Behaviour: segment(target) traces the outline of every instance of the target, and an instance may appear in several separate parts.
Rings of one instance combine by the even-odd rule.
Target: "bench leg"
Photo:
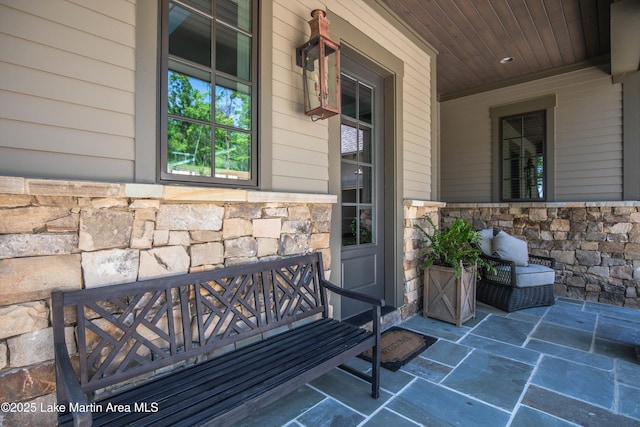
[[[376,345],[372,349],[372,397],[377,399],[379,397],[380,383],[380,342],[381,338],[380,327],[381,309],[378,305],[373,308],[374,311],[373,322],[373,332],[375,336]]]
[[[380,381],[380,353],[379,346],[375,346],[373,349],[372,372],[372,397],[377,399],[379,397]]]

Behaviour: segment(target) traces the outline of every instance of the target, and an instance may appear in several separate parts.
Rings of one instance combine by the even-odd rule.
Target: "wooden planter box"
[[[453,268],[434,266],[425,269],[424,278],[424,296],[423,315],[455,324],[459,327],[468,320],[475,317],[476,295],[476,265],[463,269],[461,277],[456,279]]]

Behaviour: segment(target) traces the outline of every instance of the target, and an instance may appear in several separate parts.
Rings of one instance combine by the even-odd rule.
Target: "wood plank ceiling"
[[[437,91],[441,101],[479,92],[508,84],[529,80],[556,73],[581,64],[608,62],[610,51],[610,0],[379,0],[417,34],[437,49]],[[500,63],[501,58],[513,57],[512,62]]]

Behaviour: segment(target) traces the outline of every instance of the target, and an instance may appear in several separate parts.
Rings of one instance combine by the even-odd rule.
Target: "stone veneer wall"
[[[527,241],[532,254],[557,258],[556,280],[554,288],[556,296],[560,296],[633,308],[640,308],[640,202],[588,202],[584,203],[477,204],[449,204],[441,210],[442,225],[446,227],[455,218],[461,217],[469,219],[476,229],[498,227],[515,236]]]
[[[0,384],[0,402],[28,402],[36,404],[37,412],[0,413],[0,425],[52,425],[55,421],[55,413],[41,413],[40,406],[56,404],[50,303],[51,289],[79,289],[202,270],[274,257],[321,251],[325,267],[330,265],[329,239],[332,204],[336,202],[336,196],[260,192],[151,185],[59,181],[0,177]]]
[[[404,200],[404,246],[403,250],[404,254],[404,305],[402,309],[402,318],[404,319],[414,314],[422,311],[422,299],[423,295],[422,274],[422,270],[419,266],[420,264],[422,236],[415,227],[416,223],[427,229],[430,225],[422,218],[426,215],[430,216],[435,224],[439,223],[440,215],[439,210],[445,206],[445,203],[417,200]]]

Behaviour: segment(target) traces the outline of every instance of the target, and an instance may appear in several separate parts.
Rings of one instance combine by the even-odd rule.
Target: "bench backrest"
[[[65,316],[68,324],[77,324],[75,329],[80,369],[79,379],[83,389],[87,393],[143,375],[173,364],[191,359],[246,339],[260,337],[263,333],[312,316],[327,315],[319,278],[323,275],[321,254],[311,254],[201,272],[88,289],[53,293],[53,320],[56,339],[64,338]]]

